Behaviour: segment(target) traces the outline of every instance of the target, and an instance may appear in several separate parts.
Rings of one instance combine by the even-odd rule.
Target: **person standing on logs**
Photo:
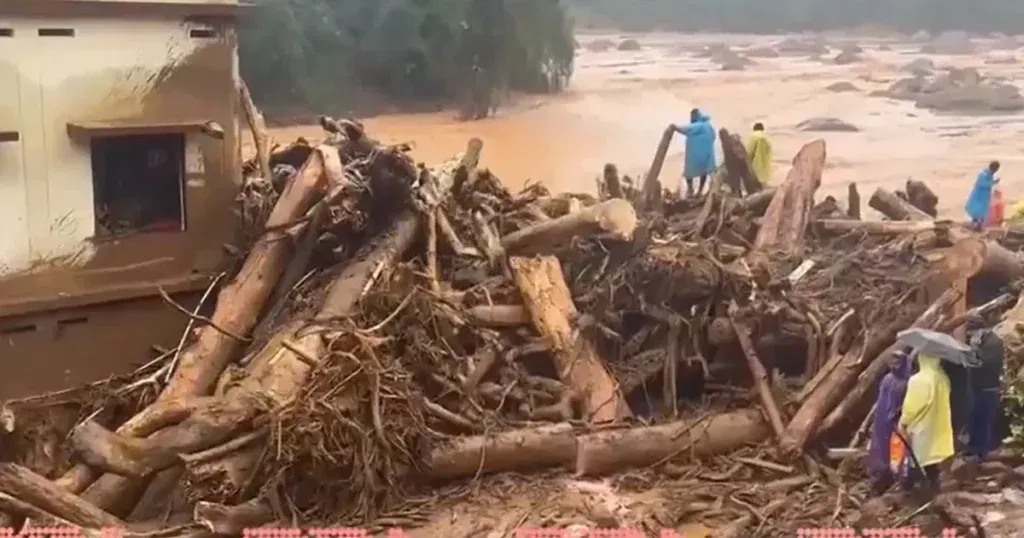
[[[906,484],[908,489],[916,489],[921,486],[926,497],[933,498],[938,491],[941,464],[954,455],[954,438],[952,424],[950,400],[950,382],[937,357],[919,352],[915,356],[919,369],[909,380],[899,422],[902,438],[909,442],[909,461]]]
[[[758,180],[763,186],[767,186],[771,182],[772,176],[772,145],[765,135],[763,123],[758,122],[753,125],[753,131],[746,145],[747,158],[750,163],[751,168]]]
[[[994,175],[1000,170],[1000,162],[992,161],[977,177],[973,187],[965,205],[965,211],[975,227],[979,230],[983,229],[991,207],[993,190],[999,181]]]
[[[686,138],[685,149],[685,158],[683,176],[687,186],[686,197],[694,197],[694,180],[699,177],[700,181],[696,194],[698,196],[702,195],[706,184],[708,176],[714,172],[716,168],[715,146],[716,134],[709,117],[695,107],[690,113],[690,123],[684,126],[676,125],[672,126],[675,131],[681,134]]]
[[[1004,368],[1004,344],[1001,338],[992,330],[981,316],[973,316],[967,320],[969,342],[981,363],[970,375],[971,403],[968,427],[968,436],[969,458],[976,461],[984,461],[990,452],[996,448],[999,442],[995,437],[995,422],[1000,410],[1000,393],[1001,379]]]

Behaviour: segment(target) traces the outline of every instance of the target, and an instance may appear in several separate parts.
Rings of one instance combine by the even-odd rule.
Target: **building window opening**
[[[95,138],[91,141],[92,166],[97,236],[119,236],[142,232],[172,232],[185,230],[184,176],[185,138],[183,134],[156,134],[154,135],[118,136]]]

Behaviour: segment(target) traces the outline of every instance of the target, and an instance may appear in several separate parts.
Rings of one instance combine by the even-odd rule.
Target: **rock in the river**
[[[992,65],[1016,65],[1018,61],[1015,55],[1009,54],[1002,54],[1000,55],[994,55],[989,57],[985,60],[985,64]]]
[[[918,42],[924,42],[932,40],[931,34],[927,31],[922,30],[917,32],[911,36],[911,41]]]
[[[642,49],[642,48],[638,41],[634,39],[630,38],[629,39],[625,39],[620,42],[616,48],[620,51],[637,51]]]
[[[967,114],[982,114],[998,112],[1011,112],[1024,110],[1024,98],[1017,87],[1009,83],[992,78],[986,79],[976,68],[954,68],[933,77],[917,76],[900,80],[892,84],[888,90],[871,94],[898,99],[914,101],[917,107],[937,111]]]
[[[962,31],[948,31],[941,34],[931,42],[930,54],[963,55],[970,54],[976,51],[976,47],[967,33]],[[922,53],[930,53],[925,51],[925,48],[922,48]]]
[[[849,50],[843,50],[832,60],[835,65],[848,65],[862,61],[862,57],[859,53]]]
[[[778,51],[770,47],[755,47],[745,51],[744,55],[749,58],[778,58],[780,55]]]
[[[800,131],[823,132],[858,132],[861,130],[854,125],[837,118],[827,117],[818,117],[805,120],[799,123],[797,127]]]
[[[812,39],[813,40],[804,39],[786,38],[774,45],[775,50],[784,55],[790,56],[821,55],[827,54],[829,51],[828,47],[820,40]]]
[[[585,47],[588,51],[593,52],[604,52],[609,50],[615,47],[614,42],[609,39],[605,38],[600,38],[586,43]]]
[[[754,65],[757,63],[729,49],[716,53],[711,59],[713,62],[718,63],[723,71],[742,71],[748,66]]]
[[[917,58],[899,68],[903,71],[911,73],[915,75],[929,75],[934,71],[935,67],[934,63],[931,59],[923,58]]]
[[[699,58],[713,58],[717,55],[723,54],[731,51],[730,47],[723,43],[714,43],[703,46],[701,49],[694,53],[694,57]]]
[[[840,93],[845,92],[854,92],[861,91],[853,83],[845,81],[841,81],[830,84],[825,89],[832,92]]]

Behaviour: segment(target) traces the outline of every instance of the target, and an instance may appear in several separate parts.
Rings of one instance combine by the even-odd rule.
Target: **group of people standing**
[[[715,145],[717,134],[708,115],[695,107],[690,113],[690,124],[671,126],[675,131],[685,137],[685,151],[683,177],[686,190],[686,197],[701,196],[704,192],[708,178],[717,168]],[[745,144],[748,160],[754,173],[763,185],[770,184],[772,172],[772,146],[765,134],[764,125],[760,122],[754,124],[752,133]],[[684,186],[681,182],[679,188],[681,194]],[[699,184],[694,189],[694,183],[699,180]]]
[[[690,122],[685,125],[671,125],[674,130],[685,137],[684,169],[679,187],[680,195],[685,185],[685,197],[701,196],[707,184],[707,179],[717,168],[715,145],[717,134],[708,115],[695,107],[690,113]],[[965,206],[965,210],[973,225],[979,229],[1002,224],[1003,202],[997,187],[999,180],[995,175],[1000,169],[999,161],[992,161],[977,177]],[[745,144],[748,160],[754,173],[763,185],[769,184],[772,176],[772,146],[766,135],[763,123],[759,122],[753,125],[752,131]],[[1014,209],[1014,214],[1024,218],[1024,199]]]
[[[979,315],[967,320],[968,343],[978,361],[978,366],[970,368],[944,361],[933,355],[905,348],[899,354],[880,384],[875,410],[867,463],[867,470],[876,488],[881,492],[900,482],[909,489],[933,494],[937,491],[941,469],[956,456],[975,462],[983,461],[999,444],[995,427],[1000,408],[1000,382],[1003,371],[1004,347],[1002,340]]]

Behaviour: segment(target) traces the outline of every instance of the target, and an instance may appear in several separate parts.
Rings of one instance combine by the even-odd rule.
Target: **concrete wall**
[[[95,251],[88,239],[94,235],[94,221],[90,155],[88,141],[72,141],[65,128],[70,121],[109,120],[142,116],[146,97],[160,81],[161,71],[185,58],[210,39],[189,38],[190,25],[179,20],[55,19],[0,19],[0,27],[12,28],[14,36],[0,38],[0,130],[17,130],[21,142],[0,144],[0,228],[4,235],[0,245],[0,274],[21,272],[36,266],[57,263],[79,265],[88,261]],[[194,136],[190,136],[188,171],[202,173],[202,155]],[[38,36],[39,28],[73,28],[75,36]]]
[[[0,0],[0,29],[13,29],[13,37],[0,36],[0,131],[19,131],[20,141],[0,143],[0,317],[57,306],[56,296],[81,304],[102,300],[105,295],[155,294],[154,281],[170,285],[217,271],[224,258],[223,244],[231,241],[237,226],[233,203],[240,181],[238,69],[234,21],[232,14],[194,15],[189,3],[153,3],[126,16],[122,10],[139,5],[110,1],[62,1],[61,5],[80,4],[74,16],[56,16],[57,6],[44,2],[7,3]],[[68,123],[152,124],[214,122],[224,130],[222,139],[198,133],[188,135],[185,198],[187,231],[138,234],[114,240],[95,239],[89,140],[68,137]],[[75,36],[38,36],[39,29],[73,28]],[[192,29],[214,29],[215,37],[189,37]]]

